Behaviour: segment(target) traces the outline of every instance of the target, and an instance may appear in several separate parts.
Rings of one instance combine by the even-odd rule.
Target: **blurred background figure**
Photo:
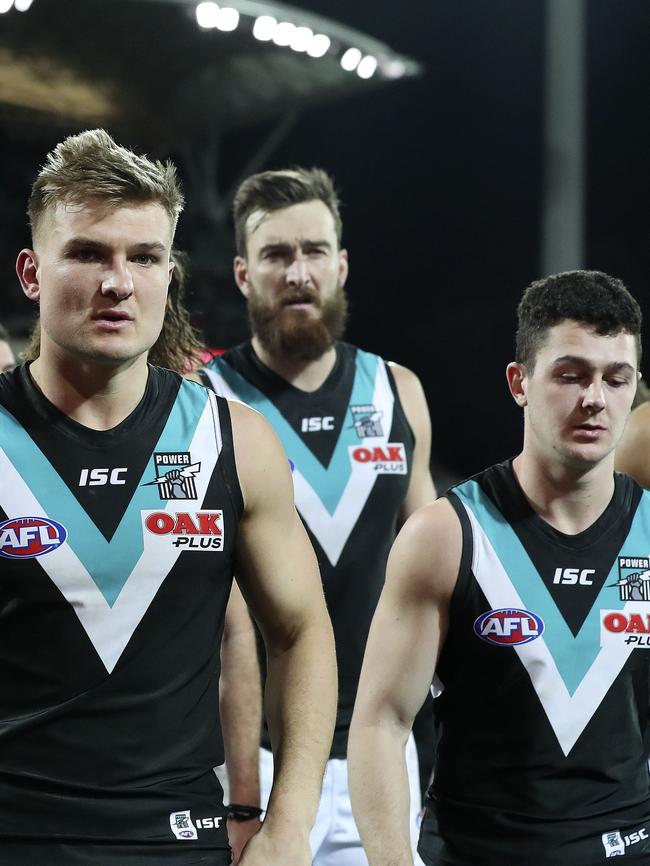
[[[16,361],[12,347],[10,343],[10,338],[7,329],[0,323],[0,372],[4,372],[11,369],[15,366]]]
[[[642,377],[638,383],[633,405],[633,411],[628,421],[627,426],[616,453],[616,470],[630,474],[640,484],[646,488],[650,489],[650,388]]]

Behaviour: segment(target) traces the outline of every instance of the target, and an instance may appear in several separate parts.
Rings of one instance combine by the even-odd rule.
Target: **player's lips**
[[[132,316],[125,311],[112,309],[106,309],[93,314],[92,319],[95,323],[111,329],[117,330],[128,325],[133,320]]]
[[[573,428],[577,435],[583,438],[590,439],[597,439],[601,435],[607,431],[607,428],[602,425],[583,423],[585,424],[574,425]]]
[[[298,306],[302,307],[307,306],[312,306],[318,302],[318,292],[308,289],[300,289],[298,290],[288,291],[280,300],[281,306]]]
[[[297,298],[290,298],[283,301],[283,306],[299,307],[313,306],[315,302],[315,299],[311,297],[301,297]]]

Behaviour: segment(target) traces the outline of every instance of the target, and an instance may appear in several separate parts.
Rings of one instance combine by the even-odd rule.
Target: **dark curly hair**
[[[549,329],[567,318],[591,326],[599,335],[615,335],[621,332],[629,333],[635,338],[639,364],[641,359],[641,333],[642,314],[639,305],[621,280],[598,271],[575,270],[552,275],[534,282],[526,288],[518,307],[518,328],[516,336],[516,360],[532,371],[538,353]]]

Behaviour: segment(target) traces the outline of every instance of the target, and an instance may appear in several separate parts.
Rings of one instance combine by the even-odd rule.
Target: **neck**
[[[261,344],[255,335],[252,339],[253,348],[258,358],[267,366],[296,388],[308,392],[315,391],[324,383],[334,366],[336,359],[336,350],[334,346],[330,347],[318,359],[311,361],[295,361],[288,358],[270,354]]]
[[[614,493],[614,461],[613,452],[597,464],[587,469],[577,469],[556,464],[548,465],[533,456],[525,450],[513,461],[513,468],[518,481],[530,505],[544,520],[557,529],[569,535],[577,534],[592,525],[606,509]]]
[[[30,366],[29,371],[35,384],[47,399],[61,411],[80,424],[95,430],[108,430],[118,425],[135,409],[144,394],[148,376],[148,370],[145,355],[140,356],[127,366],[122,364],[119,369],[106,365],[99,365],[86,360],[44,358],[42,354]]]

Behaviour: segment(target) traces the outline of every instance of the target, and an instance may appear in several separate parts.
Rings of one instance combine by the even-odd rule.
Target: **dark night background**
[[[351,255],[349,340],[413,368],[422,380],[431,408],[436,462],[452,476],[465,476],[516,451],[522,427],[518,412],[506,391],[504,369],[512,355],[516,304],[524,286],[540,275],[545,2],[538,0],[412,0],[400,4],[387,0],[304,0],[300,5],[367,33],[423,63],[425,75],[305,111],[264,167],[277,168],[292,164],[321,165],[334,175],[343,197],[344,243]],[[585,267],[602,269],[622,278],[640,301],[650,322],[649,114],[648,109],[650,13],[649,0],[587,0],[586,81],[587,197]],[[51,136],[23,137],[0,115],[0,273],[8,321],[27,310],[12,270],[16,251],[28,242],[24,211],[29,185],[45,153],[67,130],[53,130]],[[225,319],[232,343],[244,336],[243,305],[231,280],[220,279],[208,290],[208,273],[197,265],[190,288],[190,303],[211,342],[224,342],[224,320],[219,325],[220,307],[239,310],[239,318]],[[224,189],[253,152],[266,128],[251,128],[226,138],[220,155],[219,186]],[[177,242],[190,252],[206,242],[206,225],[190,213],[181,223]],[[121,132],[115,134],[121,143],[139,147]]]

